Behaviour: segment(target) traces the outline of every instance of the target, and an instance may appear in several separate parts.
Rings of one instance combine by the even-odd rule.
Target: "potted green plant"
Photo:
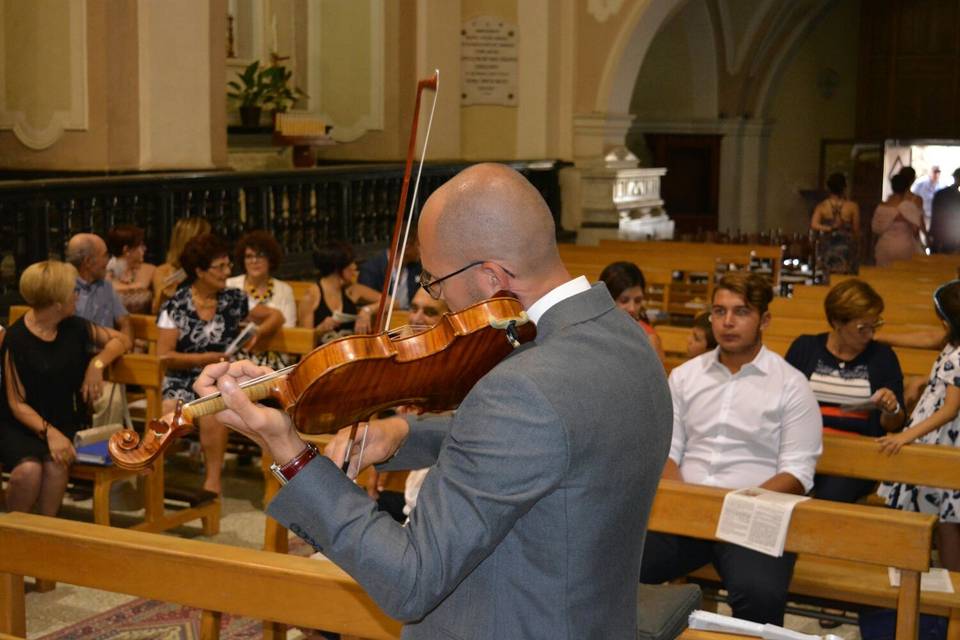
[[[309,96],[297,86],[291,86],[292,71],[283,66],[275,65],[262,69],[262,74],[265,91],[264,104],[270,106],[274,112],[286,112],[296,101]]]
[[[229,89],[227,95],[237,106],[240,116],[242,126],[249,128],[256,128],[259,124],[262,108],[265,103],[268,88],[265,72],[270,68],[261,68],[259,60],[255,60],[246,67],[243,72],[237,74],[237,80],[227,82]]]

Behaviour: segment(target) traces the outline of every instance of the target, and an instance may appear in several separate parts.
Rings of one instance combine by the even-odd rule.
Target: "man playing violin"
[[[464,170],[431,195],[422,211],[419,229],[424,288],[455,311],[505,291],[517,297],[538,330],[536,340],[517,349],[476,384],[449,421],[402,416],[370,423],[363,463],[378,462],[382,470],[432,467],[422,486],[417,505],[405,527],[375,509],[369,496],[339,471],[349,436],[341,431],[322,456],[314,459],[286,414],[250,402],[237,385],[266,371],[247,362],[207,366],[195,385],[200,395],[222,390],[227,407],[219,419],[265,446],[290,479],[269,506],[269,513],[351,574],[386,613],[405,622],[404,638],[636,638],[639,569],[648,516],[671,438],[672,406],[663,370],[640,327],[615,306],[605,286],[570,276],[559,257],[551,213],[535,187],[504,165],[481,164]]]

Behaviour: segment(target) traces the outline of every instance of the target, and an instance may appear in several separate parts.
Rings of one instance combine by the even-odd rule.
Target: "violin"
[[[290,415],[298,430],[308,434],[334,433],[343,427],[366,421],[385,409],[401,405],[411,405],[421,412],[439,412],[454,409],[478,381],[518,345],[534,338],[535,330],[516,298],[498,297],[479,302],[458,312],[444,314],[438,324],[423,331],[402,326],[398,331],[369,335],[347,336],[321,346],[309,353],[297,364],[241,384],[240,388],[252,401],[271,400]],[[191,430],[197,418],[216,413],[226,408],[221,395],[217,393],[186,403],[179,403],[170,424],[157,420],[150,421],[142,440],[134,430],[122,430],[111,437],[108,447],[115,464],[123,469],[138,470],[149,467],[175,439]]]

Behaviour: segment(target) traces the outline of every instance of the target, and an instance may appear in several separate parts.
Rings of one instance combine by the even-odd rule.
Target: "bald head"
[[[95,234],[85,233],[79,233],[71,237],[67,244],[66,255],[67,261],[76,267],[81,278],[88,282],[98,281],[104,277],[108,257],[106,245],[102,238]]]
[[[448,257],[464,263],[477,260],[499,261],[507,268],[528,276],[546,272],[561,265],[555,239],[555,227],[551,213],[541,195],[522,175],[505,165],[486,163],[472,166],[462,171],[432,194],[425,205],[420,221],[421,242],[428,238],[437,249]]]

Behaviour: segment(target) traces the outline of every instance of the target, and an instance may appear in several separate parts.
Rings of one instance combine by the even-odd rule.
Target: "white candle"
[[[272,23],[271,27],[272,31],[272,53],[279,53],[278,46],[277,21],[277,17],[275,13],[272,17]]]

